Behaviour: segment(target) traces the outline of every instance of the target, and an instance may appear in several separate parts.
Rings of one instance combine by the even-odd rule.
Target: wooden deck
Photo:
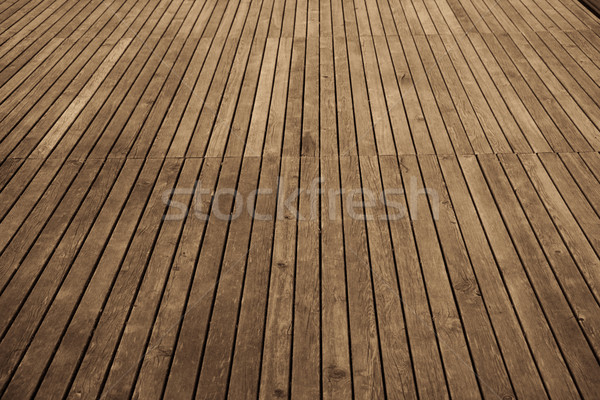
[[[576,0],[4,0],[0,9],[0,398],[80,399],[303,398],[541,399],[598,398],[600,382],[600,21]]]

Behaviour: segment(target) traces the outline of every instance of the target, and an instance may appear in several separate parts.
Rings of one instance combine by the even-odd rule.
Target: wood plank
[[[321,319],[320,276],[321,272],[320,257],[321,252],[320,243],[320,208],[319,193],[320,189],[319,160],[313,157],[302,157],[300,165],[300,174],[298,200],[298,206],[295,273],[294,273],[292,350],[291,355],[291,396],[295,398],[312,399],[319,397],[321,390]]]
[[[369,261],[366,227],[361,217],[364,213],[363,208],[358,157],[351,156],[339,158],[341,177],[340,175],[341,188],[344,192],[344,200],[342,204],[342,212],[347,283],[349,322],[350,348],[351,354],[354,395],[358,397],[373,398],[380,398],[385,397],[377,320],[377,314],[373,289],[373,279]]]
[[[2,153],[7,155],[10,150],[19,145],[21,151],[27,155],[31,148],[32,144],[37,144],[40,135],[52,126],[62,111],[64,111],[96,68],[95,62],[104,59],[111,49],[110,43],[114,43],[122,38],[128,28],[132,34],[143,28],[140,14],[134,21],[135,14],[128,14],[128,18],[122,20],[119,29],[114,30],[109,38],[107,43],[100,47],[94,55],[95,48],[91,47],[86,53],[87,57],[92,57],[93,62],[86,64],[86,57],[78,58],[78,62],[72,63],[69,68],[70,74],[63,74],[51,90],[46,92],[41,100],[43,105],[34,108],[22,119],[18,108],[14,109],[8,122],[4,120],[10,130],[16,126],[12,123],[20,121],[16,127],[17,132],[7,138],[9,142]],[[143,44],[144,33],[148,35],[151,29],[145,26],[142,34],[136,37],[135,43],[141,45],[140,40]],[[155,10],[155,21],[165,10],[167,5],[165,1]],[[56,97],[60,95],[67,86],[72,89],[65,95],[59,97],[59,101],[55,102]],[[23,135],[31,130],[33,126],[37,127],[33,135],[27,135],[22,143]],[[142,12],[150,13],[150,9],[146,8]],[[45,88],[41,87],[37,89],[44,93]],[[51,111],[47,113],[49,107]],[[45,113],[44,117],[39,119]],[[82,69],[78,69],[85,65]]]
[[[319,124],[320,110],[320,84],[319,66],[320,62],[320,41],[318,36],[311,35],[307,37],[305,51],[304,80],[302,127],[300,150],[302,156],[318,156],[320,148],[320,128]]]
[[[343,232],[341,209],[342,196],[335,192],[340,190],[339,163],[337,158],[322,158],[321,163],[322,188],[321,199],[321,248],[330,250],[321,252],[321,261],[322,355],[323,397],[328,399],[347,398],[352,395],[352,383],[350,353],[350,341],[348,329],[348,306],[346,274],[344,261]]]
[[[290,396],[291,391],[290,384],[292,345],[292,338],[294,330],[294,291],[296,264],[296,247],[298,214],[299,164],[297,158],[283,158],[281,162],[279,179],[277,183],[271,178],[267,181],[277,185],[278,204],[272,204],[270,210],[276,221],[268,223],[265,221],[261,223],[261,229],[265,235],[273,235],[272,249],[269,270],[267,299],[261,364],[259,394],[262,398]],[[261,212],[267,210],[263,205]],[[279,207],[275,214],[275,206]],[[269,227],[271,231],[265,232]]]
[[[597,213],[600,211],[600,197],[598,194],[598,181],[594,173],[596,170],[592,161],[590,166],[587,165],[585,159],[591,160],[596,153],[582,154],[562,153],[564,154],[558,154],[562,161],[579,187],[583,192],[587,200]]]

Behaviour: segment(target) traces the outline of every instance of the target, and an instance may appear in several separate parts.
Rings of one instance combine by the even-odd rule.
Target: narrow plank
[[[44,164],[43,160],[18,160],[14,159],[2,164],[0,173],[5,174],[6,185],[0,190],[0,222],[10,211],[17,201],[21,200],[28,189],[30,184],[36,177]],[[42,182],[38,181],[42,186],[42,191],[49,182],[45,178]],[[35,186],[38,191],[37,185],[33,185]]]
[[[468,98],[472,98],[471,104],[477,116],[486,140],[493,151],[497,153],[511,151],[511,148],[503,132],[495,111],[492,107],[492,104],[484,94],[483,90],[480,88],[479,83],[471,69],[470,63],[468,63],[453,36],[445,34],[440,35],[444,47],[437,45],[437,53],[443,53],[442,48],[447,53],[454,66]],[[487,151],[485,144],[476,145],[477,141],[472,140],[474,147],[482,149],[479,153]],[[473,129],[477,130],[476,125]]]
[[[338,123],[337,136],[338,134],[338,150],[337,154],[341,156],[350,155],[356,155],[358,151],[352,97],[347,50],[344,36],[337,36],[336,33],[345,28],[342,26],[338,26],[334,20],[334,32],[333,45],[334,65],[336,96],[336,112]],[[333,14],[339,13],[342,15],[341,5],[338,4],[336,9],[332,5]],[[332,4],[336,5],[337,1]]]
[[[14,66],[11,65],[0,73],[0,82],[3,82],[2,87],[0,89],[0,99],[3,101],[7,99],[21,84],[32,76],[40,67],[40,65],[45,65],[45,61],[63,44],[64,39],[59,37],[54,37],[33,57],[24,65],[20,67]]]
[[[319,110],[320,126],[319,154],[322,158],[336,156],[338,155],[338,125],[336,109],[337,98],[336,93],[335,70],[335,62],[333,50],[333,37],[320,37],[320,47],[319,84],[320,90],[319,94],[320,98]]]
[[[12,156],[26,156],[39,141],[41,136],[50,128],[75,97],[84,84],[95,71],[95,63],[103,59],[109,54],[112,46],[110,41],[102,46],[92,57],[93,62],[86,64],[80,72],[70,78],[68,74],[62,74],[60,84],[56,84],[42,98],[42,106],[35,107],[18,124],[16,128],[16,134],[8,137],[8,142],[4,154],[16,147],[16,151]],[[147,25],[143,28],[139,26],[142,22],[138,17],[135,22],[137,29],[142,29],[142,33],[135,37],[134,42],[139,47],[143,42],[145,35],[149,35],[151,29]],[[125,19],[119,29],[112,32],[111,36],[117,41],[122,38],[129,24],[133,22]],[[161,11],[164,12],[167,4],[163,4],[164,8],[158,7],[154,16],[158,21]],[[69,68],[74,73],[81,67],[80,63],[72,63]],[[59,96],[66,87],[70,88],[66,95]],[[135,27],[129,31],[136,32]],[[175,7],[178,3],[171,3]],[[57,102],[53,100],[58,96]],[[131,49],[136,48],[132,44]],[[81,58],[81,62],[86,60]],[[32,129],[34,130],[26,135]]]
[[[0,164],[0,190],[4,189],[12,180],[15,176],[20,167],[25,163],[25,159],[10,159]],[[10,208],[11,204],[4,204],[6,205],[2,208],[6,207]],[[20,184],[27,184],[27,181],[21,181]]]
[[[243,75],[253,47],[251,39],[242,38],[239,42],[239,46],[236,51],[230,70],[218,71],[221,76],[215,76],[213,81],[216,85],[211,90],[208,95],[205,106],[199,118],[194,131],[190,139],[186,155],[192,157],[204,156],[205,152],[212,151],[212,155],[220,153],[211,149],[207,150],[214,130],[220,132],[228,132],[227,126],[231,123],[232,114],[234,109],[236,99],[242,84]],[[213,125],[218,121],[223,121],[219,122],[220,128]],[[224,108],[220,107],[224,104]]]
[[[177,128],[176,124],[173,128],[175,133],[171,145],[167,154],[168,157],[183,157],[196,128],[196,124],[200,122],[198,119],[204,109],[208,109],[208,113],[215,113],[208,97],[211,89],[211,83],[215,80],[220,81],[224,79],[222,74],[227,74],[228,70],[231,66],[239,41],[234,38],[222,40],[221,48],[218,46],[212,47],[205,59],[213,61],[210,66],[203,66],[201,73],[196,82],[188,104],[181,118],[174,117],[173,124],[181,123]],[[221,55],[212,53],[214,51],[219,52],[223,49]],[[210,129],[210,126],[204,125],[203,129]]]
[[[585,248],[589,243],[598,255],[598,242],[595,236],[595,231],[599,222],[598,215],[587,199],[585,194],[581,192],[572,176],[559,159],[558,155],[552,154],[539,156],[557,190],[553,190],[553,197],[554,203],[560,204],[563,211],[571,219],[570,224],[573,224],[576,220],[576,225],[571,225],[569,231],[575,235],[583,231],[588,240],[584,240],[579,234],[579,240],[569,243],[570,247],[574,252],[580,247]],[[530,167],[532,171],[539,170],[540,165],[530,162],[525,167]],[[564,208],[564,204],[568,207],[569,212]],[[575,227],[579,224],[579,228]]]
[[[280,200],[277,206],[282,208],[278,208],[276,214],[274,205],[269,208],[276,220],[268,225],[265,221],[260,228],[264,230],[270,228],[273,232],[272,253],[269,270],[269,285],[267,299],[261,364],[259,394],[262,398],[290,396],[291,390],[290,386],[292,366],[292,344],[294,312],[294,291],[296,264],[296,249],[298,213],[299,167],[298,159],[285,157],[282,161],[280,177],[277,183],[277,195]],[[244,337],[247,333],[239,331]],[[273,180],[269,179],[273,185]]]
[[[301,140],[301,156],[319,156],[320,144],[320,128],[319,124],[320,108],[320,77],[319,73],[320,55],[320,41],[318,35],[309,35],[306,40],[304,74],[303,112]],[[312,0],[308,3],[312,3],[316,0]]]
[[[169,148],[166,156],[182,156],[185,152],[199,115],[205,102],[208,91],[217,68],[223,69],[230,64],[238,42],[235,37],[238,27],[243,25],[249,9],[242,4],[236,13],[234,6],[229,12],[225,11],[224,18],[214,39],[200,39],[201,44],[199,48],[200,53],[195,52],[194,59],[198,53],[199,64],[191,63],[192,68],[185,75],[174,100],[167,113],[157,134],[159,138],[163,137],[165,142],[169,142]],[[191,38],[196,37],[197,33],[191,32]],[[152,148],[150,155],[156,154]]]
[[[384,68],[386,62],[381,59],[386,47],[389,52],[395,78],[400,91],[400,96],[406,99],[405,103],[406,112],[412,139],[414,141],[415,151],[420,154],[431,154],[435,152],[432,141],[425,118],[415,87],[412,83],[411,74],[409,69],[401,46],[397,36],[387,37],[387,42],[381,38],[374,38],[379,60],[380,68]],[[391,89],[386,83],[385,87],[386,93]],[[411,152],[406,152],[400,151],[401,154],[411,154]],[[398,104],[389,102],[388,104]]]
[[[300,161],[300,175],[298,199],[298,214],[296,248],[296,258],[293,303],[293,328],[291,362],[291,397],[307,399],[312,399],[320,397],[321,389],[321,371],[322,367],[321,354],[321,288],[320,275],[321,271],[320,258],[321,251],[320,244],[320,207],[319,194],[320,188],[319,159],[312,157],[302,157]],[[318,39],[314,42],[318,44]]]
[[[404,12],[395,22],[405,24],[409,27],[408,32],[400,31],[400,37],[405,43],[404,49],[406,53],[408,63],[411,69],[429,127],[433,136],[438,130],[444,133],[451,142],[454,150],[450,153],[456,152],[469,154],[473,152],[466,135],[464,129],[449,95],[444,81],[434,59],[424,34],[435,34],[436,31],[428,18],[429,26],[423,27],[413,4],[409,2],[402,5]],[[430,110],[428,113],[426,108]]]
[[[107,12],[103,14],[101,18],[92,25],[95,29],[82,30],[76,33],[73,38],[64,41],[61,51],[52,56],[52,62],[37,75],[35,79],[19,89],[19,97],[11,97],[12,107],[6,108],[7,104],[3,104],[3,111],[17,113],[23,113],[29,110],[31,104],[19,104],[19,100],[34,88],[39,100],[49,87],[60,85],[64,88],[78,73],[98,49],[103,49],[98,56],[108,54],[109,47],[122,37],[124,30],[130,27],[134,33],[139,30],[143,21],[140,17],[147,18],[154,10],[149,8],[144,9],[144,3],[134,4],[125,3],[126,7],[121,10],[124,15],[125,19],[108,18]],[[47,87],[37,86],[40,78],[46,74],[49,79]],[[68,64],[58,62],[64,54],[62,50],[66,51],[73,46],[62,61],[70,61]],[[104,23],[104,29],[100,29],[100,23]],[[55,89],[60,93],[63,89]],[[107,45],[102,47],[103,42]]]
[[[535,82],[535,77],[534,72],[538,75],[540,79],[550,92],[556,101],[565,111],[588,143],[595,149],[599,148],[598,138],[594,133],[597,129],[568,92],[551,73],[546,65],[538,58],[528,57],[530,48],[518,48],[516,44],[511,40],[507,34],[499,34],[497,38],[513,61],[529,82]],[[541,95],[546,90],[542,89],[537,93]],[[552,112],[552,117],[559,114]],[[565,133],[571,130],[564,130]],[[547,98],[552,101],[552,97]]]
[[[339,157],[341,176],[341,189],[345,192],[345,197],[342,206],[348,301],[350,338],[352,363],[352,372],[354,395],[360,398],[383,398],[385,394],[384,389],[375,300],[373,290],[372,272],[370,268],[367,244],[366,227],[360,217],[363,213],[360,188],[358,156]]]
[[[283,149],[281,154],[286,157],[296,157],[300,155],[301,147],[303,109],[304,85],[304,72],[306,49],[306,42],[304,38],[293,37],[292,46],[292,50],[288,89],[283,141]]]
[[[38,5],[43,0],[32,1],[30,2],[14,0],[10,0],[3,3],[2,17],[1,19],[2,23],[8,20],[17,16],[25,10],[25,7],[34,7]]]
[[[598,107],[598,102],[595,100],[600,93],[600,88],[595,80],[598,76],[599,70],[595,65],[589,65],[584,69],[554,37],[550,32],[540,32],[534,35],[532,34],[527,34],[530,41],[534,38],[533,44],[544,43],[554,56],[550,57],[544,53],[544,59],[548,64],[553,65],[553,58],[555,57],[561,64],[584,90],[589,96],[593,103]]]
[[[175,61],[177,54],[183,43],[179,35],[185,36],[185,32],[190,29],[192,19],[186,19],[192,5],[190,1],[183,1],[173,13],[172,20],[166,19],[161,19],[150,39],[141,45],[138,51],[129,53],[127,60],[123,66],[133,65],[137,67],[120,71],[119,86],[112,89],[123,96],[119,105],[106,110],[114,112],[113,116],[103,120],[104,124],[111,122],[105,130],[114,134],[106,134],[100,129],[87,129],[85,138],[79,142],[73,153],[74,158],[89,153],[92,158],[114,157],[114,154],[121,155],[128,152],[148,115],[166,78],[167,72]],[[94,116],[94,108],[99,109],[101,105],[99,101],[88,111],[88,115]],[[177,44],[173,45],[169,40],[176,40]],[[112,90],[109,85],[105,91]],[[194,3],[200,6],[204,3]],[[101,95],[108,96],[105,92]],[[163,39],[158,35],[164,35]]]
[[[285,69],[286,64],[285,55],[290,54],[285,52],[284,46],[284,42],[273,38],[268,38],[265,50],[265,56],[261,70],[256,93],[256,97],[251,114],[249,127],[245,142],[244,157],[260,157],[262,154],[266,136],[271,137],[266,133],[267,129],[273,129],[273,124],[271,120],[277,118],[274,114],[276,112],[281,116],[281,99],[286,97],[283,90],[287,90],[287,85],[282,87],[281,79],[286,79],[283,69]],[[285,106],[285,100],[283,100],[283,106]],[[289,65],[289,58],[286,63]]]
[[[468,141],[473,150],[476,154],[481,153],[487,153],[491,152],[491,148],[478,119],[477,118],[475,109],[466,92],[457,73],[452,64],[441,38],[437,35],[431,35],[427,37],[433,55],[436,57],[438,66],[444,77],[449,93],[452,98],[454,105],[464,127],[465,133],[468,137]]]
[[[587,165],[585,159],[589,158],[587,154],[582,154],[564,153],[559,155],[562,162],[563,162],[580,189],[582,190],[588,201],[598,214],[600,211],[600,197],[598,194],[598,181],[594,174],[594,168]],[[595,153],[589,153],[592,157]]]
[[[588,118],[593,122],[596,127],[600,126],[600,120],[596,117],[597,107],[593,99],[579,84],[550,52],[550,50],[538,39],[527,38],[522,34],[516,34],[511,36],[520,49],[527,48],[531,56],[533,56],[532,51],[538,52],[538,56],[542,57],[544,64],[548,65],[550,69],[555,76],[567,89],[571,97],[576,101],[579,106],[585,113]],[[596,91],[597,88],[592,91]]]
[[[572,116],[568,115],[569,106],[560,98],[555,98],[544,82],[518,50],[511,41],[505,41],[503,49],[501,43],[494,35],[488,34],[482,36],[492,51],[500,55],[506,55],[506,57],[496,57],[506,71],[514,70],[508,77],[515,76],[512,80],[517,88],[525,88],[520,90],[533,101],[533,99],[526,89],[524,82],[528,84],[531,91],[536,95],[549,117],[555,122],[556,128],[545,122],[549,118],[538,112],[538,120],[541,120],[543,133],[556,152],[566,148],[559,135],[562,135],[573,149],[580,151],[587,151],[590,147],[584,135],[579,132]],[[554,133],[557,127],[561,131],[558,135]],[[507,62],[511,59],[515,67]],[[519,73],[525,81],[520,80]]]
[[[360,47],[360,39],[347,37],[346,43],[348,54],[348,59],[353,106],[358,149],[357,150],[359,155],[375,155],[379,150],[371,113],[371,108],[369,102],[369,97],[366,85],[362,55]],[[393,149],[382,149],[380,151],[389,151]],[[341,157],[345,153],[340,153]]]
[[[378,61],[375,52],[373,40],[371,37],[361,37],[360,44],[362,54],[367,86],[372,113],[373,122],[372,122],[377,145],[377,154],[384,155],[394,155],[397,151],[391,127],[387,104],[386,103],[379,71],[378,66]]]
[[[496,83],[500,91],[509,110],[523,133],[525,139],[534,152],[543,152],[552,150],[542,131],[534,117],[536,114],[527,107],[528,102],[520,97],[507,77],[506,73],[498,63],[494,56],[484,43],[480,35],[472,34],[467,36],[470,38],[475,49],[481,58],[490,75]],[[529,99],[533,100],[531,95]]]
[[[92,75],[85,85],[63,113],[33,150],[29,157],[38,158],[46,158],[54,147],[67,131],[82,110],[88,103],[103,81],[130,43],[131,39],[125,39],[118,42]]]
[[[385,97],[386,105],[396,148],[397,154],[415,154],[415,141],[412,137],[411,132],[415,131],[415,136],[420,135],[424,135],[428,138],[427,128],[422,119],[412,125],[411,117],[413,117],[408,109],[409,107],[420,112],[420,108],[407,106],[408,101],[404,101],[397,81],[393,64],[386,39],[381,37],[373,38],[378,67],[381,75],[382,85]]]
[[[121,21],[109,12],[120,13],[127,19],[129,15],[141,12],[145,3],[137,3],[133,1],[126,1],[117,6],[113,5],[102,12],[95,19],[91,16],[76,30],[58,46],[56,50],[50,55],[46,61],[37,68],[12,92],[10,97],[3,99],[3,103],[0,107],[0,116],[3,120],[29,93],[34,91],[39,82],[44,78],[46,88],[51,87],[59,78],[63,72],[67,72],[72,63],[82,54],[86,56],[86,46],[100,43],[109,36]],[[35,90],[39,98],[45,92]]]
[[[546,32],[538,32],[538,34],[546,44],[554,40],[556,48],[559,44],[563,50],[562,55],[568,54],[588,76],[591,79],[595,82],[600,81],[600,69],[593,60],[593,56],[599,53],[588,44],[585,40],[576,42],[573,38],[576,37],[580,40],[580,36],[575,35],[576,32],[556,32],[548,33],[552,36],[549,38]],[[587,55],[585,50],[591,50]]]
[[[275,80],[273,86],[269,115],[266,128],[264,141],[260,154],[256,148],[257,156],[261,155],[265,157],[281,156],[284,139],[284,129],[286,122],[286,110],[288,91],[288,87],[290,76],[290,69],[292,53],[292,39],[288,38],[280,38],[275,75]],[[247,156],[253,155],[249,150],[253,150],[257,147],[254,140],[249,140],[245,151]]]
[[[552,7],[556,9],[557,13],[567,20],[570,24],[578,30],[589,29],[598,29],[598,19],[585,7],[578,1],[549,1]]]
[[[598,279],[597,274],[598,270],[594,267],[599,261],[596,253],[589,243],[573,216],[568,206],[554,188],[552,201],[546,203],[554,221],[578,266],[582,271],[589,285],[598,299]],[[586,198],[595,210],[598,208],[598,182],[586,167],[583,160],[576,154],[570,153],[560,154],[561,160],[581,190],[583,190]],[[552,172],[554,170],[547,161],[553,158],[545,155],[541,155],[541,159],[548,172]]]
[[[154,84],[161,84],[153,79],[140,100],[144,104],[151,104],[152,108],[148,112],[146,117],[143,106],[140,117],[134,118],[133,114],[129,121],[128,126],[142,125],[135,138],[115,144],[110,152],[110,157],[143,157],[147,154],[151,157],[162,157],[166,156],[172,137],[170,129],[162,129],[168,112],[175,107],[173,96],[181,94],[179,88],[187,83],[182,80],[189,76],[188,70],[193,62],[199,62],[199,68],[205,60],[211,40],[203,38],[196,42],[191,36],[195,31],[199,31],[204,21],[197,19],[192,26],[186,27],[184,35],[189,35],[179,53],[176,53],[177,46],[172,43],[165,57],[161,59],[159,68],[155,75],[168,74],[157,97],[153,98],[153,93],[156,93]],[[198,47],[191,57],[190,53],[196,43]],[[188,16],[195,14],[193,8]],[[189,94],[185,89],[181,92]],[[201,57],[200,61],[195,57]],[[192,66],[192,71],[196,68]]]
[[[68,14],[74,6],[77,11],[76,2],[68,0],[64,0],[56,2],[50,3],[38,15],[34,12],[29,12],[22,18],[11,26],[6,28],[0,35],[0,41],[4,41],[0,47],[0,56],[6,60],[10,60],[14,58],[13,53],[19,53],[30,44],[41,36],[58,21],[60,24],[61,17]]]
[[[196,81],[204,67],[210,47],[213,41],[209,38],[204,38],[197,41],[195,49],[187,61],[187,66],[184,72],[180,74],[181,70],[174,68],[171,72],[166,85],[165,96],[167,92],[173,95],[166,111],[162,110],[165,114],[161,116],[159,111],[154,112],[148,119],[154,123],[145,123],[141,129],[144,130],[154,131],[154,141],[148,152],[148,157],[152,158],[161,157],[166,157],[174,137],[176,128],[179,123],[184,111],[192,97]],[[186,60],[185,54],[188,54],[188,47],[181,51],[183,55],[179,59],[185,64]],[[171,91],[171,87],[179,84],[174,94]],[[192,46],[194,41],[190,40],[188,43]],[[163,118],[160,122],[156,122],[159,118]]]
[[[263,72],[265,69],[267,74],[271,74],[270,81],[272,83],[276,57],[279,45],[278,40],[267,38],[256,49],[256,58],[250,60],[247,70],[247,75],[244,79],[244,84],[240,93],[239,101],[235,108],[235,114],[229,134],[226,146],[223,151],[226,156],[241,156],[245,154],[245,150],[251,140],[248,136],[253,117],[258,110],[258,107],[262,106],[264,110],[263,112],[268,113],[269,109],[268,105],[259,104],[259,95],[258,91]],[[263,97],[270,102],[271,95],[271,91]]]
[[[354,15],[356,19],[358,30],[358,37],[365,37],[377,35],[381,35],[381,25],[377,24],[377,20],[374,21],[374,27],[371,26],[371,21],[368,14],[365,1],[363,0],[353,0],[354,6]]]
[[[39,25],[35,27],[33,31],[8,51],[2,54],[3,64],[7,67],[2,69],[2,73],[9,74],[11,70],[15,71],[19,70],[22,66],[27,65],[33,56],[55,38],[62,38],[66,37],[80,25],[82,21],[98,11],[103,9],[101,2],[93,1],[94,2],[76,4],[69,9],[53,13],[52,16]],[[10,39],[15,38],[26,32],[20,31]],[[0,54],[3,53],[4,48],[1,49]],[[112,2],[108,2],[107,6]]]
[[[323,397],[328,399],[349,398],[352,394],[352,387],[348,309],[346,274],[344,262],[344,241],[341,208],[342,197],[336,191],[340,190],[339,165],[337,158],[321,158],[322,189],[321,198],[321,248],[329,250],[321,252],[321,298],[322,316],[321,320],[322,328],[322,373]]]
[[[118,99],[122,102],[117,110],[98,104],[96,109],[85,110],[92,115],[109,111],[114,113],[110,129],[119,130],[119,135],[102,135],[102,129],[87,129],[79,138],[74,134],[69,136],[69,140],[61,142],[61,152],[56,152],[58,157],[65,153],[77,143],[71,157],[81,157],[91,152],[91,157],[104,157],[119,158],[129,153],[130,157],[142,157],[148,150],[170,102],[169,96],[175,90],[174,86],[179,83],[189,60],[187,51],[193,46],[189,37],[193,28],[204,22],[211,9],[211,2],[197,2],[193,4],[187,2],[180,8],[173,21],[184,21],[171,24],[155,47],[141,70],[130,68],[120,79],[118,86],[113,89],[107,86],[104,90],[112,90],[112,98],[118,98],[115,91],[125,98]],[[124,114],[129,118],[126,125],[117,125],[117,121],[121,121]],[[145,61],[130,61],[130,63],[143,65]],[[95,100],[100,102],[101,95]],[[110,121],[110,116],[103,121]],[[105,140],[108,136],[112,140]]]
[[[442,116],[445,122],[448,133],[453,143],[455,151],[460,154],[472,154],[473,150],[465,129],[465,125],[472,116],[472,114],[464,115],[465,109],[453,99],[449,90],[447,78],[442,75],[442,71],[437,63],[427,38],[424,34],[437,34],[436,28],[428,28],[427,22],[433,24],[424,10],[417,14],[414,7],[406,7],[405,10],[408,14],[414,41],[416,46],[427,77]],[[418,8],[423,8],[422,3],[417,3]]]
[[[258,30],[249,53],[245,72],[238,70],[235,61],[230,75],[228,84],[221,100],[221,105],[207,147],[206,156],[219,156],[226,153],[226,146],[232,145],[232,150],[227,149],[227,155],[243,154],[244,147],[254,101],[266,43],[266,33],[261,34]],[[190,155],[197,156],[202,153],[195,149],[203,147],[198,145],[198,141],[193,141],[200,136],[194,136],[190,144]],[[261,11],[261,19],[264,12],[269,15],[273,2],[269,2]],[[259,19],[259,29],[261,24]]]
[[[388,40],[392,53],[392,57],[395,63],[399,62],[398,66],[407,66],[399,71],[397,66],[397,78],[400,71],[400,86],[414,86],[419,97],[424,117],[428,127],[435,150],[437,154],[449,154],[454,153],[454,144],[449,136],[448,131],[445,125],[431,88],[428,83],[426,74],[423,65],[421,64],[415,43],[411,39],[405,38],[402,34],[399,38],[389,37]],[[400,57],[403,53],[407,60],[405,65]],[[407,21],[396,21],[397,25]],[[401,48],[404,43],[404,49]],[[406,80],[403,84],[402,80]]]
[[[600,158],[598,154],[599,153],[581,153],[580,155],[585,162],[589,169],[596,178],[596,179],[600,179]]]
[[[241,69],[238,73],[237,68],[243,68],[243,57],[240,59],[236,56],[227,84],[222,101],[218,114],[207,150],[207,155],[223,153],[225,150],[214,150],[224,148],[225,142],[225,136],[229,130],[227,126],[235,110],[236,105],[233,101],[236,95],[234,94],[236,90],[241,91],[239,108],[243,111],[235,115],[230,137],[233,142],[232,148],[239,150],[232,150],[230,154],[242,154],[248,129],[249,122],[262,60],[262,55],[266,41],[273,2],[269,1],[261,5],[259,14],[257,9],[255,13],[249,15],[250,23],[245,25],[242,34],[241,49],[245,49],[247,45],[246,40],[252,42],[252,47],[247,50],[238,50],[238,54],[249,53],[245,56],[248,64],[243,81]],[[199,154],[193,139],[190,146],[191,155]],[[204,125],[201,114],[198,126]],[[198,139],[205,135],[199,135],[194,138]],[[213,133],[216,132],[216,140]],[[236,89],[241,85],[241,89]]]

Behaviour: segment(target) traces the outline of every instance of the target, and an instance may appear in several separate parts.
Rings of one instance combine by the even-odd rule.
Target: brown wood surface
[[[85,399],[324,398],[595,399],[600,391],[600,20],[576,0],[61,0],[13,0],[0,2],[0,399]]]

